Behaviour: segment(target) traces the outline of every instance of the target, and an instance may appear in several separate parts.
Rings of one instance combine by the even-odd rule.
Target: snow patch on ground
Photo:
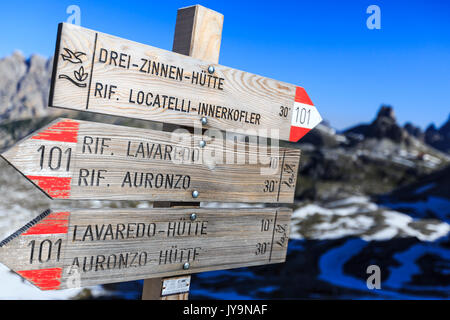
[[[415,219],[407,214],[389,209],[386,209],[371,202],[368,197],[359,196],[361,197],[354,196],[341,200],[320,204],[305,204],[293,212],[291,223],[291,233],[290,238],[295,239],[335,239],[350,236],[359,237],[366,241],[377,240],[386,240],[398,237],[415,237],[422,241],[433,241],[449,234],[450,230],[450,225],[446,222],[434,219]]]

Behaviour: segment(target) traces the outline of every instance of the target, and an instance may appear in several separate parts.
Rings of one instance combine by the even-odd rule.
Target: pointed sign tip
[[[296,101],[294,104],[294,112],[292,113],[292,117],[290,130],[289,141],[294,142],[298,141],[302,138],[310,131],[316,127],[317,125],[321,123],[323,119],[317,109],[314,105],[310,105],[305,103]]]

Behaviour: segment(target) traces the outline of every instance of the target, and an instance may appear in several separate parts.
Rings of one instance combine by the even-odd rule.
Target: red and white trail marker
[[[290,134],[289,141],[295,142],[299,140],[322,121],[322,118],[317,109],[314,105],[304,89],[301,87],[297,87],[295,97],[292,114],[291,123]]]

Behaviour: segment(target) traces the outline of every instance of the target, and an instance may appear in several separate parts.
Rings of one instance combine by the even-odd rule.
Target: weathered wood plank
[[[160,49],[69,24],[64,23],[59,26],[49,101],[50,106],[156,121],[194,127],[201,127],[201,117],[207,117],[206,128],[212,127],[252,135],[292,141],[297,141],[321,121],[321,117],[303,88],[293,85]],[[220,35],[217,31],[217,36],[209,42],[211,49],[195,57],[213,61],[218,55],[214,49],[220,47]],[[195,42],[202,33],[194,33],[191,40]],[[223,20],[218,19],[215,26],[218,30]],[[207,15],[208,11],[197,9],[198,13]],[[188,49],[175,46],[183,54]],[[201,50],[199,45],[189,50]],[[179,32],[178,37],[187,37]],[[215,70],[207,71],[211,65]]]
[[[95,209],[73,210],[65,212],[46,212],[0,243],[0,261],[12,270],[30,281],[43,290],[52,290],[126,281],[148,278],[188,274],[207,271],[285,262],[289,234],[289,222],[292,210],[285,208],[236,209],[209,209],[205,208],[187,209],[166,208],[162,209]]]
[[[170,201],[197,201],[293,203],[300,153],[298,149],[272,147],[267,149],[260,144],[237,142],[219,137],[194,135],[189,133],[171,133],[68,119],[57,119],[46,127],[24,139],[2,155],[6,160],[50,197],[56,199],[106,199],[129,200]],[[201,141],[205,141],[207,146],[201,147]],[[196,190],[198,197],[193,196]]]

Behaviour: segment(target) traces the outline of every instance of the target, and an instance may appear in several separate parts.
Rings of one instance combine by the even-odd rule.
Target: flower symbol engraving
[[[83,82],[88,77],[88,73],[84,73],[84,69],[82,65],[79,70],[80,71],[76,71],[75,69],[74,73],[75,77],[78,81]]]
[[[88,75],[83,66],[79,66],[81,67],[78,70],[74,70],[73,75],[74,73],[74,79],[69,76],[65,74],[61,74],[57,77],[60,79],[66,79],[73,83],[74,84],[79,87],[86,87],[86,83],[82,83],[87,79]],[[81,52],[77,52],[79,51],[74,52],[67,48],[64,48],[66,54],[61,54],[63,61],[69,61],[69,62],[74,64],[83,63],[83,62],[80,57],[87,54]]]

